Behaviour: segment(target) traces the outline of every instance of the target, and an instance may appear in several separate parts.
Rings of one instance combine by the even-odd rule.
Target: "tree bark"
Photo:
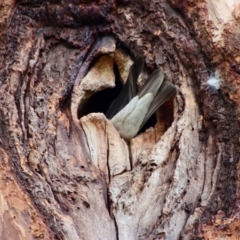
[[[1,195],[0,214],[2,218],[0,239],[105,239],[134,240],[143,239],[239,239],[239,100],[240,63],[239,34],[240,4],[236,1],[212,0],[200,1],[154,0],[132,1],[123,0],[99,1],[78,0],[58,1],[1,0],[0,5],[0,122]],[[129,143],[125,142],[104,114],[121,89],[121,84],[126,81],[129,69],[134,59],[144,55],[146,63],[145,69],[138,82],[139,88],[151,72],[158,68],[164,70],[165,78],[177,86],[177,94],[157,110],[152,122]]]

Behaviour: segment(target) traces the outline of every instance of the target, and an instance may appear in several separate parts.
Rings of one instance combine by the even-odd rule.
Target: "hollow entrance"
[[[90,91],[89,95],[92,95],[89,99],[85,102],[85,104],[81,106],[81,109],[78,109],[78,111],[77,115],[79,119],[83,116],[87,115],[90,113],[96,112],[100,112],[106,114],[107,111],[114,100],[120,93],[122,89],[123,86],[121,81],[120,80],[120,75],[118,71],[117,66],[115,66],[114,69],[115,75],[116,77],[115,82],[116,86],[113,88],[104,89],[104,90],[97,92],[93,94]],[[140,130],[138,134],[141,133],[145,132],[148,128],[157,126],[155,125],[157,124],[161,124],[161,128],[165,131],[170,127],[172,123],[174,118],[173,113],[173,98],[171,98],[166,102],[157,110],[157,114],[155,113],[151,116],[145,124]]]

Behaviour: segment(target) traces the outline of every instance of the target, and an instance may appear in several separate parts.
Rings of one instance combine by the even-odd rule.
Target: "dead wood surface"
[[[0,5],[0,149],[0,197],[0,213],[2,220],[0,231],[0,239],[69,239],[73,240],[116,239],[239,239],[239,97],[240,65],[239,34],[240,4],[236,1],[213,0],[199,1],[160,1],[154,0],[132,1],[123,0],[101,1],[76,0],[56,1],[1,0]],[[133,59],[143,55],[146,60],[146,68],[139,82],[140,86],[149,74],[158,67],[162,68],[166,78],[177,86],[177,95],[156,112],[156,123],[132,140],[129,145],[124,141],[103,113],[118,92],[115,84],[125,81]]]

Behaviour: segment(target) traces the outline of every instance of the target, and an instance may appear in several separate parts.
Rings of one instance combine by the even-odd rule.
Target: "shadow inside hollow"
[[[120,93],[122,89],[122,83],[120,80],[121,78],[117,67],[115,65],[114,70],[116,78],[115,82],[116,86],[113,88],[109,88],[98,92],[92,95],[78,111],[78,117],[79,119],[83,116],[90,114],[90,113],[99,112],[106,114],[107,111],[114,100]],[[159,109],[161,113],[161,119],[160,121],[164,124],[164,128],[166,131],[168,127],[172,124],[173,118],[173,98],[170,98],[169,100],[162,105]],[[148,120],[139,132],[140,133],[141,133],[145,132],[148,128],[156,126],[157,120],[155,112]]]
[[[118,96],[122,89],[122,84],[120,80],[119,79],[119,74],[115,66],[115,70],[114,68],[116,78],[115,82],[116,86],[113,88],[111,88],[105,89],[94,94],[90,98],[84,105],[81,109],[78,109],[78,118],[82,118],[81,117],[90,113],[97,112],[101,112],[105,114],[113,101]]]

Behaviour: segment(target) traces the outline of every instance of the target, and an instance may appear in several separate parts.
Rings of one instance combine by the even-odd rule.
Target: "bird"
[[[136,82],[140,74],[143,70],[144,64],[144,57],[139,57],[130,67],[128,76],[127,80],[122,89],[120,93],[110,106],[106,114],[106,116],[112,123],[119,133],[122,138],[129,142],[132,138],[136,136],[139,131],[144,125],[151,116],[163,103],[176,94],[176,88],[173,84],[168,81],[164,80],[164,74],[162,70],[158,69],[153,72],[139,91],[137,94]]]

